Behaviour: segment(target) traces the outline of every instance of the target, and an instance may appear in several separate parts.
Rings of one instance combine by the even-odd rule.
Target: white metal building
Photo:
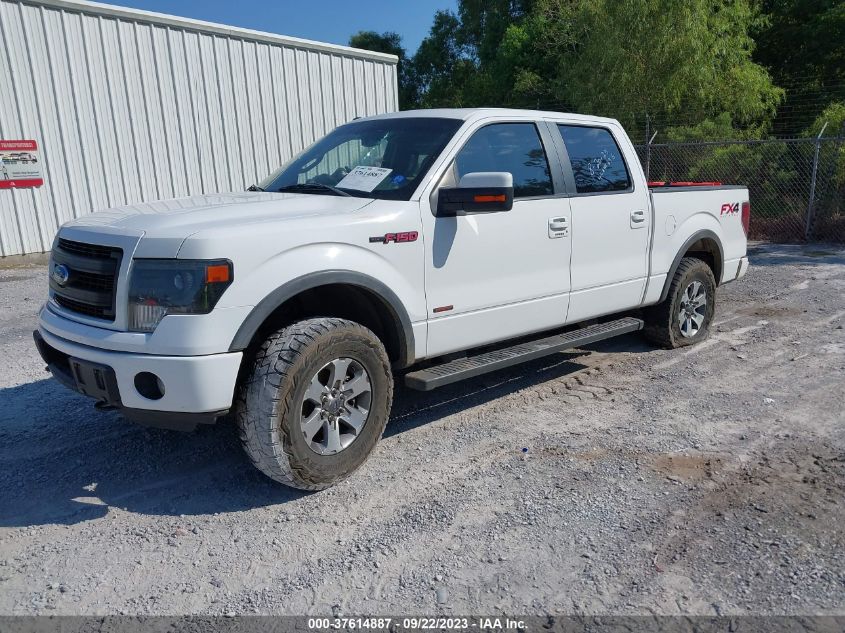
[[[357,117],[397,110],[396,56],[112,6],[71,0],[0,0],[0,140],[35,139],[43,183],[42,187],[0,188],[0,256],[48,251],[59,226],[68,219],[117,205],[211,192],[240,190],[259,180],[306,145],[338,125]]]

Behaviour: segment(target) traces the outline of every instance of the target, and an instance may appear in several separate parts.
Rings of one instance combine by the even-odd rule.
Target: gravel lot
[[[272,484],[250,466],[226,423],[187,435],[132,426],[113,413],[96,413],[90,402],[49,380],[30,340],[35,311],[47,290],[44,265],[0,270],[0,614],[188,614],[252,613],[301,614],[507,613],[650,614],[845,614],[845,411],[845,252],[832,247],[755,246],[748,277],[719,291],[716,329],[709,340],[689,350],[657,351],[633,335],[595,346],[590,353],[564,354],[423,395],[400,388],[385,438],[361,473],[329,491],[304,495]]]

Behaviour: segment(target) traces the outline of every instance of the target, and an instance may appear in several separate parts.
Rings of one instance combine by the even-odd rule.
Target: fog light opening
[[[134,379],[134,384],[136,389],[141,396],[150,400],[158,400],[162,398],[165,392],[164,385],[160,378],[156,375],[150,372],[141,372],[136,375]]]

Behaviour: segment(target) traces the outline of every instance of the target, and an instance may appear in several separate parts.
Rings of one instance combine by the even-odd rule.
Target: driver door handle
[[[641,228],[645,225],[646,219],[646,212],[643,210],[635,210],[630,212],[630,224],[631,228]]]
[[[568,234],[568,219],[565,217],[554,217],[548,219],[548,236],[552,239],[564,237]]]

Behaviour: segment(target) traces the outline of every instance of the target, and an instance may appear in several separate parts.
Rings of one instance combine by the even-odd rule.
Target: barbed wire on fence
[[[729,122],[731,138],[811,138],[818,132],[812,128],[834,103],[845,103],[845,82],[831,83],[822,86],[813,84],[813,77],[796,77],[778,84],[784,91],[783,98],[768,115],[761,115],[759,120],[755,122],[733,120]],[[525,95],[507,103],[471,104],[495,107],[506,105],[512,107],[603,116],[617,119],[623,123],[632,139],[645,144],[655,130],[659,130],[657,141],[682,140],[685,134],[693,135],[687,139],[692,141],[702,138],[702,134],[711,133],[713,140],[730,137],[717,135],[723,130],[718,125],[706,132],[699,129],[703,121],[719,122],[721,114],[717,111],[706,113],[680,108],[657,108],[650,110],[631,108],[623,104],[605,111],[591,109],[585,112],[580,111],[571,104],[547,94],[541,94],[533,98]],[[837,136],[837,130],[829,130],[831,136]]]

